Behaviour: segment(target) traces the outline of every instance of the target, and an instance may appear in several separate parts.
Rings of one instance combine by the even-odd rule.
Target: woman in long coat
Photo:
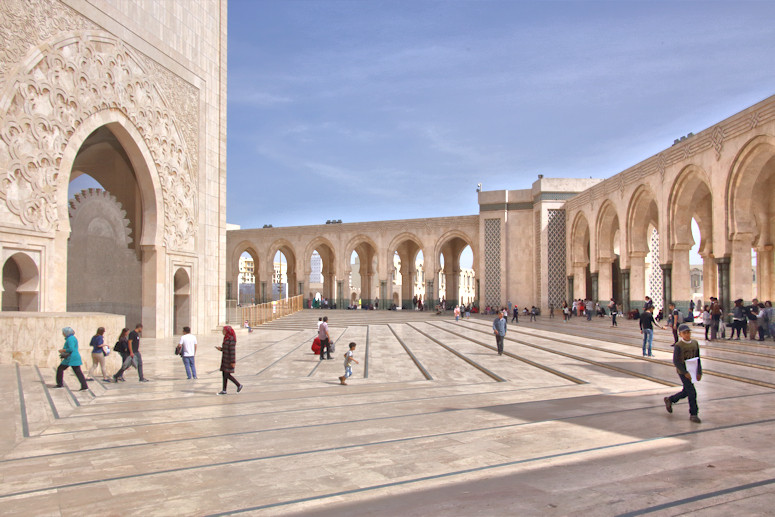
[[[222,357],[220,369],[222,373],[223,380],[222,389],[218,394],[223,395],[227,394],[227,381],[231,380],[237,387],[238,394],[243,389],[243,385],[238,382],[236,378],[232,375],[235,371],[236,359],[236,337],[235,332],[231,326],[224,326],[223,331],[224,339],[221,347],[215,347],[222,352]]]
[[[89,389],[84,375],[81,369],[83,362],[78,350],[78,342],[74,334],[74,330],[69,327],[64,327],[62,331],[65,341],[64,347],[59,350],[62,361],[57,370],[56,377],[56,388],[63,388],[63,379],[64,371],[70,366],[80,382],[82,391]]]

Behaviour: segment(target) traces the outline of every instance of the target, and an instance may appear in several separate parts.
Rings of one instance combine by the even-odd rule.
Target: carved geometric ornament
[[[164,209],[164,246],[173,249],[191,248],[197,227],[197,190],[196,161],[196,149],[189,150],[187,141],[196,146],[197,112],[187,98],[196,97],[196,89],[180,80],[149,59],[134,52],[117,39],[104,33],[61,34],[57,30],[67,17],[60,12],[56,20],[36,19],[37,24],[55,23],[54,27],[40,29],[39,36],[55,34],[57,43],[49,41],[47,46],[27,41],[28,56],[15,56],[19,52],[4,47],[0,54],[20,58],[14,77],[5,77],[0,99],[10,100],[7,105],[0,106],[0,139],[7,150],[7,167],[0,172],[0,196],[10,212],[18,216],[22,224],[42,232],[49,232],[57,228],[58,211],[57,202],[58,173],[62,158],[71,136],[85,120],[103,111],[119,111],[130,121],[141,135],[151,155],[158,173]],[[23,24],[6,22],[2,27],[3,37],[32,37],[32,34],[8,34],[22,31]],[[164,96],[160,93],[159,84],[184,90]],[[29,9],[51,9],[50,2],[29,2]],[[0,8],[0,17],[5,18],[11,8],[5,2]],[[176,105],[170,106],[168,98],[173,98]],[[40,11],[26,16],[41,16]]]

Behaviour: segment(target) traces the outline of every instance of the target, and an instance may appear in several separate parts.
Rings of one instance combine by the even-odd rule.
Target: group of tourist
[[[143,374],[143,362],[140,350],[140,341],[143,325],[138,323],[132,331],[126,328],[122,329],[118,339],[112,350],[121,356],[121,366],[117,372],[111,376],[107,373],[106,358],[112,351],[104,340],[105,328],[99,327],[90,342],[92,364],[88,372],[89,377],[85,376],[82,370],[84,362],[80,354],[75,331],[70,327],[63,328],[62,333],[65,339],[64,347],[59,350],[61,361],[57,369],[55,388],[64,388],[64,371],[71,368],[79,381],[81,391],[88,390],[88,381],[93,381],[92,376],[99,365],[103,382],[124,382],[124,373],[133,366],[138,370],[139,382],[150,382]],[[236,334],[232,327],[224,326],[222,332],[224,337],[222,345],[214,347],[222,353],[221,368],[223,379],[222,389],[218,394],[224,396],[227,392],[227,382],[232,381],[237,387],[237,393],[244,388],[233,375],[236,361]],[[191,329],[186,326],[175,351],[182,359],[187,379],[197,379],[195,357],[198,346],[196,337],[191,333]]]
[[[755,297],[750,305],[745,305],[743,299],[737,298],[731,311],[728,315],[731,327],[728,339],[740,340],[740,335],[751,340],[763,341],[768,338],[775,340],[775,313],[771,301],[760,302]],[[726,325],[723,308],[716,297],[711,297],[711,303],[704,306],[700,314],[701,324],[705,329],[705,340],[712,341],[721,338],[726,339]]]

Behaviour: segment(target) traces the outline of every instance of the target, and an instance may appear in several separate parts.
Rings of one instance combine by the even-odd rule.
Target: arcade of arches
[[[417,292],[415,258],[421,250],[427,275],[423,293],[431,304],[439,300],[439,278],[446,278],[446,292],[457,292],[460,250],[471,245],[474,257],[475,302],[481,305],[535,305],[545,310],[576,298],[592,299],[604,305],[613,297],[627,309],[641,307],[647,295],[659,306],[671,301],[686,312],[691,299],[701,304],[716,295],[727,308],[731,299],[772,299],[775,294],[773,239],[775,231],[775,198],[769,194],[775,179],[775,97],[771,97],[701,132],[677,141],[672,147],[606,180],[553,179],[540,177],[529,190],[479,192],[479,215],[462,217],[227,231],[227,280],[236,287],[239,255],[247,251],[259,267],[256,284],[257,299],[267,300],[265,285],[274,252],[279,249],[294,259],[296,284],[289,285],[289,294],[312,295],[308,286],[310,258],[316,250],[322,260],[324,296],[343,306],[348,298],[344,282],[349,276],[353,249],[357,252],[363,299],[385,299],[389,293],[394,253],[400,257],[401,275],[411,280],[402,284],[402,305]],[[702,289],[699,294],[691,283],[692,269],[701,269]],[[701,265],[692,262],[692,256],[700,257]]]

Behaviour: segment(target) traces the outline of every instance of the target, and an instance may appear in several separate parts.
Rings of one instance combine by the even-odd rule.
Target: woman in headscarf
[[[56,377],[56,388],[63,388],[63,379],[64,371],[70,366],[80,382],[82,391],[89,389],[85,378],[81,368],[83,362],[78,350],[78,342],[74,334],[74,330],[69,327],[64,327],[62,331],[65,341],[64,348],[59,350],[62,361],[57,370]]]
[[[227,394],[227,381],[231,380],[237,387],[238,394],[243,389],[243,385],[238,382],[232,374],[235,372],[236,358],[236,337],[235,332],[231,326],[224,326],[223,331],[224,339],[221,347],[214,347],[222,352],[222,359],[220,369],[222,373],[223,380],[222,389],[218,394],[223,395]]]

